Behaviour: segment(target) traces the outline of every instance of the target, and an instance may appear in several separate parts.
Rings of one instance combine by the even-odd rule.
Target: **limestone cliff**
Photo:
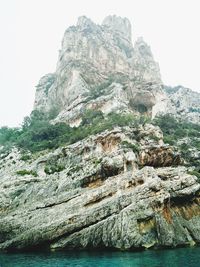
[[[140,37],[132,46],[132,30],[128,19],[115,16],[107,16],[101,25],[97,25],[85,16],[79,18],[76,26],[69,27],[64,35],[55,73],[44,75],[37,86],[34,109],[47,113],[54,111],[56,115],[50,122],[44,121],[48,116],[38,112],[43,119],[35,124],[31,121],[14,135],[7,150],[0,146],[0,250],[31,249],[79,249],[98,248],[133,249],[155,247],[173,247],[200,244],[200,191],[199,172],[190,166],[195,161],[197,167],[199,160],[199,130],[193,131],[195,148],[180,154],[178,148],[164,143],[163,134],[159,127],[145,122],[139,115],[155,116],[162,113],[167,113],[199,123],[199,109],[200,99],[199,94],[182,87],[171,88],[163,85],[158,64],[154,60],[150,47]],[[185,150],[187,144],[193,142],[182,136],[176,143]],[[181,155],[192,154],[192,161],[185,162]],[[66,122],[72,126],[82,125],[77,128],[56,122]],[[55,139],[62,129],[61,139]],[[83,117],[88,111],[92,118]],[[20,136],[21,144],[13,141],[15,137],[18,141]],[[30,146],[22,146],[27,139]],[[36,150],[30,150],[37,141]],[[122,120],[124,124],[117,124],[116,120]],[[73,140],[73,134],[76,130],[77,135]],[[96,130],[91,134],[92,126]],[[51,131],[51,138],[46,140]],[[54,139],[58,142],[52,146]],[[24,153],[23,149],[30,149]],[[130,119],[125,121],[125,116]]]
[[[152,125],[148,124],[142,126],[117,128],[95,135],[71,145],[60,148],[52,152],[48,152],[32,157],[27,162],[23,161],[21,154],[18,150],[14,149],[11,153],[0,160],[0,174],[1,178],[0,191],[0,250],[29,249],[37,248],[42,249],[72,249],[103,248],[132,249],[169,246],[173,247],[198,244],[200,240],[200,213],[199,198],[200,186],[195,176],[191,175],[185,167],[179,166],[182,161],[179,154],[173,148],[163,143],[162,134],[159,128]]]
[[[165,86],[164,89],[168,96],[168,103],[166,107],[166,113],[172,114],[173,115],[179,118],[182,118],[187,120],[191,122],[199,124],[200,122],[200,93],[192,91],[191,89],[180,86],[173,87]]]
[[[66,121],[73,125],[78,125],[80,122],[81,115],[87,108],[99,110],[106,114],[112,111],[120,112],[123,111],[133,112],[137,114],[143,113],[151,115],[154,106],[154,116],[157,111],[157,106],[162,106],[162,102],[166,97],[162,89],[162,83],[158,64],[154,61],[153,56],[149,47],[142,38],[138,39],[133,47],[131,37],[131,25],[128,19],[115,16],[107,16],[101,25],[97,25],[89,19],[85,17],[80,17],[76,26],[69,27],[66,31],[64,35],[55,74],[48,74],[41,79],[37,88],[34,109],[49,111],[54,107],[58,109],[59,114],[55,121]]]
[[[200,94],[191,91],[183,87],[176,87],[174,93],[168,87],[163,85],[158,64],[157,64],[154,59],[150,48],[141,37],[132,46],[132,31],[130,21],[126,18],[117,17],[116,15],[106,17],[101,25],[97,25],[85,16],[79,17],[78,21],[76,26],[71,26],[65,31],[55,73],[46,75],[41,78],[37,87],[35,100],[34,109],[40,110],[48,112],[53,109],[57,111],[57,115],[56,122],[63,121],[68,123],[73,126],[79,125],[83,112],[88,108],[102,111],[105,114],[112,112],[126,112],[138,114],[144,114],[154,117],[160,114],[170,113],[177,116],[181,116],[196,123],[200,123],[199,111],[200,101]]]

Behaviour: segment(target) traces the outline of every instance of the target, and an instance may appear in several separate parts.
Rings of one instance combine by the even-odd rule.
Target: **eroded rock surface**
[[[158,63],[155,61],[150,48],[143,38],[139,38],[132,45],[132,32],[131,25],[128,19],[119,17],[115,15],[106,17],[100,26],[96,24],[88,18],[84,16],[78,18],[77,24],[68,28],[64,34],[55,73],[46,75],[42,77],[37,86],[34,107],[35,110],[39,110],[45,112],[56,110],[56,116],[54,122],[66,122],[73,126],[78,126],[81,122],[81,116],[86,109],[101,110],[105,114],[112,112],[128,112],[137,115],[147,115],[153,118],[158,115],[169,113],[196,123],[200,123],[200,94],[181,86],[175,88],[164,86],[162,82]]]
[[[119,128],[99,134],[65,147],[57,149],[53,152],[44,152],[40,155],[31,156],[28,161],[23,161],[20,152],[16,149],[0,160],[0,174],[1,178],[0,191],[0,249],[25,249],[33,247],[37,248],[60,249],[83,248],[107,248],[130,249],[167,246],[193,245],[200,242],[200,215],[199,196],[200,186],[195,176],[189,174],[186,168],[179,165],[181,161],[175,150],[163,143],[162,134],[159,128],[152,125],[148,124],[135,128],[129,127]],[[20,174],[20,170],[26,170],[25,174]]]
[[[131,36],[131,25],[128,19],[115,16],[110,16],[106,17],[101,25],[97,25],[88,18],[84,16],[79,18],[76,26],[69,27],[65,32],[55,74],[44,75],[37,86],[34,109],[49,112],[52,108],[56,108],[59,114],[54,121],[64,121],[69,123],[73,126],[79,125],[81,121],[81,114],[87,109],[101,110],[105,114],[115,111],[120,112],[124,111],[138,114],[155,115],[158,111],[157,106],[163,106],[163,102],[166,96],[162,89],[162,83],[158,64],[155,62],[149,46],[140,37],[133,46]]]
[[[53,151],[43,151],[39,153],[24,155],[15,147],[10,153],[0,153],[0,250],[25,249],[31,248],[62,249],[110,248],[123,249],[192,245],[200,243],[200,185],[196,176],[191,175],[192,171],[183,166],[184,161],[177,150],[163,142],[163,134],[159,127],[147,123],[132,127],[114,128],[67,146],[61,147]],[[88,18],[84,16],[79,18],[76,26],[69,27],[64,35],[55,73],[45,75],[39,82],[36,92],[34,109],[52,114],[56,114],[51,122],[65,122],[74,127],[80,125],[86,111],[102,111],[104,120],[110,112],[141,115],[152,117],[165,113],[200,123],[199,112],[200,99],[199,94],[183,87],[171,88],[163,86],[158,65],[154,60],[149,46],[140,38],[132,45],[132,33],[129,19],[109,15],[101,25],[97,25]],[[195,161],[199,160],[198,148],[189,151]],[[182,138],[179,142],[185,142]]]
[[[166,109],[166,113],[169,113],[181,119],[184,119],[190,122],[200,124],[200,94],[197,92],[192,91],[191,89],[180,86],[173,87],[165,86],[165,90],[167,94],[169,99],[168,102]]]

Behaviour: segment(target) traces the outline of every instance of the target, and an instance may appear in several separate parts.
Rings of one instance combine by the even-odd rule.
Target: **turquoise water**
[[[160,250],[151,250],[140,252],[75,252],[66,252],[44,253],[20,253],[4,254],[0,254],[0,267],[119,267],[186,267],[200,267],[200,248],[178,248],[180,249]]]

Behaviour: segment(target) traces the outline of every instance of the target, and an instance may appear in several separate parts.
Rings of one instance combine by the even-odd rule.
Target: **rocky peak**
[[[125,38],[128,39],[131,43],[131,25],[130,21],[126,18],[123,18],[119,16],[114,15],[110,16],[112,15],[108,16],[103,20],[102,25],[107,27],[113,31],[115,31],[119,33]]]
[[[103,21],[102,25],[97,25],[85,16],[79,17],[76,26],[71,26],[65,31],[59,56],[54,81],[49,90],[46,89],[51,81],[47,79],[39,85],[40,90],[36,92],[36,99],[34,108],[39,110],[48,111],[54,106],[58,107],[59,114],[55,121],[65,121],[73,125],[77,125],[76,121],[81,122],[81,115],[87,109],[93,109],[102,111],[105,115],[111,112],[133,112],[137,114],[143,113],[152,115],[152,109],[160,99],[156,95],[162,95],[161,81],[159,67],[155,61],[148,45],[140,38],[136,43],[134,48],[131,40],[131,25],[128,19],[119,17],[115,15],[106,17]],[[132,98],[138,99],[139,96],[140,100],[137,104]]]
[[[195,175],[199,174],[192,168],[181,166],[185,162],[176,148],[164,143],[165,139],[159,127],[137,121],[133,125],[133,117],[139,114],[153,116],[161,112],[174,112],[175,115],[190,119],[187,114],[195,115],[200,123],[200,95],[180,86],[175,88],[162,86],[158,64],[154,60],[150,48],[141,38],[136,41],[134,49],[131,42],[131,29],[129,21],[116,16],[108,16],[100,27],[87,18],[83,16],[78,19],[77,26],[69,27],[65,33],[55,73],[42,76],[36,89],[35,109],[49,112],[53,106],[58,108],[60,113],[51,123],[66,122],[71,126],[79,126],[82,120],[82,126],[76,129],[62,128],[63,124],[41,129],[34,135],[28,133],[36,129],[37,124],[27,132],[21,132],[23,144],[28,140],[32,146],[36,142],[43,151],[33,154],[24,149],[13,148],[10,152],[0,146],[0,250],[26,250],[31,248],[48,250],[63,249],[112,249],[129,250],[156,247],[176,247],[188,245],[200,244],[200,183]],[[200,156],[198,148],[189,150],[187,146],[190,141],[187,136],[186,140],[182,139],[177,141],[180,148],[182,144],[184,151],[190,154],[190,162],[197,167]],[[126,123],[125,127],[113,127],[117,120]],[[192,133],[195,142],[198,141],[197,129]],[[58,140],[59,130],[63,133]],[[123,118],[119,113],[129,115]],[[27,134],[29,139],[23,139]],[[51,138],[47,138],[49,133]]]
[[[162,84],[161,76],[160,74],[160,70],[159,66],[157,62],[155,62],[150,46],[146,43],[142,37],[139,37],[136,41],[134,45],[134,47],[133,64],[137,70],[140,76],[142,75],[144,80],[148,80],[155,83],[159,83]]]
[[[50,111],[53,107],[57,107],[59,114],[55,121],[63,121],[73,125],[78,125],[81,121],[81,117],[85,110],[90,109],[101,111],[106,115],[111,112],[122,112],[147,115],[153,117],[161,113],[168,113],[181,114],[182,106],[185,106],[185,114],[189,112],[191,116],[183,116],[188,118],[193,117],[192,121],[199,122],[199,97],[192,94],[187,90],[181,87],[173,93],[169,94],[164,90],[161,78],[159,65],[154,59],[152,52],[149,46],[142,38],[138,38],[133,46],[131,39],[131,25],[128,19],[119,17],[115,15],[106,17],[103,21],[102,25],[98,25],[85,16],[79,17],[76,26],[69,27],[65,32],[57,64],[56,73],[44,76],[40,81],[37,87],[35,101],[34,109],[45,111]],[[175,97],[177,103],[172,102]]]
[[[93,21],[85,16],[80,16],[78,19],[77,23],[77,27],[80,29],[85,29],[91,27],[95,27],[96,25]]]
[[[143,57],[148,57],[153,58],[153,54],[152,53],[149,45],[144,41],[143,37],[139,37],[136,41],[134,47],[135,53],[141,54],[139,55]]]

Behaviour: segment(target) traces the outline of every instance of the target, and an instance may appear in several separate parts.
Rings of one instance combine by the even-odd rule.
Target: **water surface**
[[[103,251],[95,252],[64,252],[38,253],[18,253],[0,254],[0,267],[119,267],[187,267],[200,267],[200,247],[195,247],[193,248],[184,248],[164,250],[149,250],[141,252],[107,252]]]

